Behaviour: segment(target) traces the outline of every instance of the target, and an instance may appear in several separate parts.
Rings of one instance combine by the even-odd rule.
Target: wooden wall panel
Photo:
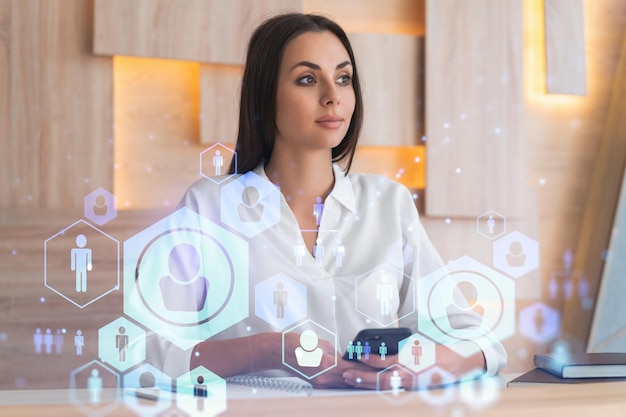
[[[114,103],[116,124],[115,171],[115,191],[121,209],[174,208],[184,192],[199,176],[199,155],[204,147],[198,143],[199,131],[199,104],[200,64],[192,62],[125,57],[114,57],[115,99]]]
[[[139,1],[117,0],[95,0],[95,29],[94,50],[96,54],[111,55],[125,55],[229,64],[240,64],[244,62],[247,42],[254,27],[265,18],[282,11],[303,11],[302,0],[143,0]]]
[[[385,0],[383,4],[378,0],[304,0],[305,13],[321,13],[334,19],[348,32],[360,32],[394,34],[402,33],[423,36],[425,32],[425,0]]]
[[[522,184],[523,130],[522,49],[523,45],[522,0],[501,1],[497,0],[480,0],[469,2],[450,0],[431,0],[427,2],[426,73],[427,188],[426,201],[427,215],[476,217],[490,208],[508,216],[519,214],[519,196]]]
[[[11,103],[10,90],[11,81],[10,76],[10,43],[11,21],[11,0],[0,0],[0,64],[0,96],[0,166],[5,174],[0,179],[0,202],[8,203],[11,199],[11,191],[12,185],[8,173],[16,171],[14,164],[18,163],[11,156],[11,141],[7,140],[10,136]]]
[[[201,68],[201,104],[200,129],[201,133],[200,142],[204,144],[212,144],[217,142],[235,144],[238,130],[240,90],[242,67],[222,66],[204,64]]]
[[[572,94],[585,95],[587,91],[586,70],[584,16],[583,0],[544,0],[545,22],[546,66],[547,89],[548,93],[561,94]]]
[[[13,0],[10,6],[11,13],[8,33],[4,32],[9,39],[8,68],[10,83],[0,86],[9,98],[11,106],[1,117],[9,117],[9,134],[0,138],[3,142],[3,166],[6,170],[0,182],[3,197],[0,207],[81,207],[85,195],[99,187],[112,188],[112,82],[111,59],[95,58],[91,55],[92,23],[93,3],[83,0],[41,0],[24,2]]]
[[[421,81],[423,77],[423,42],[416,36],[406,35],[359,34],[349,34],[354,51],[361,77],[364,105],[364,123],[360,143],[364,145],[397,146],[417,146],[423,127],[423,94]]]

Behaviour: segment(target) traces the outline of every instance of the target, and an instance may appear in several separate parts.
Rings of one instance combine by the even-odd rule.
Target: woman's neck
[[[289,155],[274,151],[270,160],[265,167],[265,171],[270,181],[279,186],[282,193],[290,205],[309,204],[319,197],[324,200],[331,190],[334,184],[334,176],[331,157],[326,151],[314,154],[310,153],[303,155]]]

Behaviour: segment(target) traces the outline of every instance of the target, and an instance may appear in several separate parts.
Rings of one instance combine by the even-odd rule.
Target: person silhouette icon
[[[85,247],[87,243],[86,235],[78,234],[75,240],[77,247],[71,249],[70,254],[70,267],[72,271],[75,271],[76,292],[87,292],[87,272],[93,270],[92,259],[92,250]]]
[[[259,191],[254,186],[246,186],[242,192],[241,198],[241,202],[238,206],[238,212],[240,221],[245,222],[259,222],[263,216],[264,206],[260,202]]]
[[[191,244],[186,243],[182,243],[175,246],[170,252],[168,260],[168,264],[171,275],[162,277],[159,283],[161,294],[165,308],[171,311],[186,311],[190,312],[202,310],[206,304],[209,282],[206,277],[198,276],[201,266],[201,259],[199,253]]]
[[[305,330],[300,336],[300,346],[295,349],[296,358],[299,366],[306,367],[316,367],[320,366],[323,353],[323,350],[318,345],[318,336],[313,330]]]
[[[471,313],[477,315],[480,319],[481,323],[484,315],[484,307],[478,303],[478,291],[475,285],[468,281],[461,281],[454,287],[452,297],[454,302],[446,307],[448,322],[453,329],[460,329],[467,326],[467,313]]]
[[[93,211],[94,215],[99,216],[104,216],[107,214],[108,210],[108,206],[106,200],[106,198],[102,195],[98,195],[95,200],[95,203],[93,207]]]
[[[507,253],[506,257],[508,265],[512,267],[521,267],[525,265],[526,256],[523,252],[524,250],[522,244],[517,241],[513,241],[509,246],[509,253]]]

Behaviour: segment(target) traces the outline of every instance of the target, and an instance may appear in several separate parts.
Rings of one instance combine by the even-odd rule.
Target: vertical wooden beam
[[[584,13],[583,0],[544,0],[546,63],[547,92],[555,94],[568,94],[587,95],[584,23]]]
[[[13,197],[11,191],[12,187],[11,178],[14,171],[17,161],[12,157],[10,136],[11,132],[11,85],[10,58],[11,8],[12,0],[0,0],[0,64],[0,97],[0,166],[4,174],[0,178],[0,201],[11,201]]]
[[[590,285],[590,298],[595,299],[602,276],[605,252],[607,250],[615,216],[623,174],[626,164],[626,93],[626,33],[623,38],[619,63],[616,70],[613,84],[611,100],[600,149],[592,176],[591,184],[575,254],[574,269],[583,271]],[[582,310],[578,297],[571,297],[565,305],[563,317],[563,331],[582,340],[587,340],[589,334],[592,317],[591,311]]]
[[[429,0],[427,4],[426,63],[426,104],[427,168],[426,211],[428,215],[443,216],[474,217],[492,208],[507,216],[522,214],[520,201],[523,188],[523,98],[522,81],[523,15],[522,0],[477,0],[473,1]]]

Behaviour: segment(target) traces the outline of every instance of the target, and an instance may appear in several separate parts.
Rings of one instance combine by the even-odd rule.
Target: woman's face
[[[339,39],[329,31],[307,32],[298,36],[288,43],[285,49],[279,71],[276,101],[276,117],[277,135],[275,139],[275,146],[291,147],[294,151],[311,150],[330,150],[339,144],[348,130],[355,106],[355,96],[352,84],[352,74],[353,68],[348,53]]]

